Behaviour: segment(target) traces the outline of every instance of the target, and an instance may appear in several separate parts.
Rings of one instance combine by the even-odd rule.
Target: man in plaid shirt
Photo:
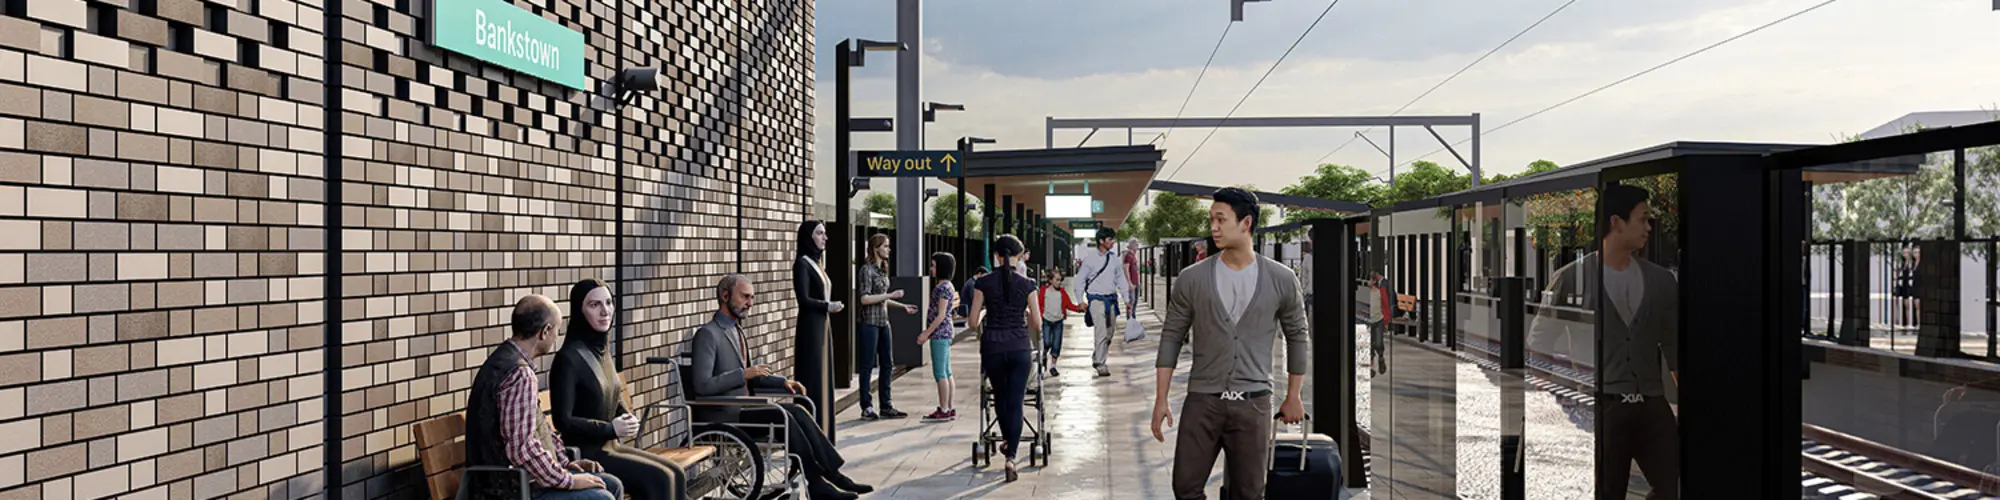
[[[518,301],[511,319],[512,338],[494,349],[476,374],[468,402],[467,415],[468,460],[471,465],[510,466],[526,470],[536,500],[619,500],[624,492],[620,480],[604,472],[602,466],[590,460],[570,460],[559,451],[565,447],[542,415],[537,397],[537,377],[531,360],[558,351],[564,336],[560,314],[551,300],[539,295],[531,295]],[[485,479],[473,489],[480,497],[503,493],[508,488],[492,473],[468,475],[466,480]]]

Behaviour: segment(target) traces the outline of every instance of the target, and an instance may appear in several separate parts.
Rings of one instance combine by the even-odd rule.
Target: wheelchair
[[[648,405],[642,411],[641,420],[650,420],[652,412],[673,409],[687,410],[691,423],[690,430],[681,446],[714,446],[716,452],[696,470],[687,471],[690,497],[696,499],[754,500],[781,498],[802,498],[805,484],[803,463],[798,455],[791,452],[787,429],[791,414],[782,410],[781,403],[797,404],[814,416],[819,411],[808,398],[788,393],[729,397],[695,397],[687,392],[692,374],[693,363],[690,354],[646,357],[646,364],[670,365],[669,377],[681,377],[681,399],[685,404],[665,402]],[[716,422],[694,422],[694,408],[735,408],[746,411],[766,410],[778,413],[781,417],[777,423]]]

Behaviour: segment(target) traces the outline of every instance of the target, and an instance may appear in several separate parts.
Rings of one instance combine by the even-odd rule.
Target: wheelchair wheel
[[[990,455],[983,440],[974,442],[972,446],[972,457],[973,467],[984,467],[990,464]]]
[[[694,446],[714,446],[716,451],[705,464],[710,469],[703,474],[704,478],[718,482],[710,493],[711,497],[739,500],[757,499],[764,485],[766,464],[761,449],[740,429],[718,424],[697,425],[691,441]]]

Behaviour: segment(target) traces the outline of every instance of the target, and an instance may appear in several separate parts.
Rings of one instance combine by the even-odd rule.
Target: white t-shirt
[[[1252,260],[1250,265],[1241,270],[1230,269],[1228,265],[1220,261],[1215,262],[1217,293],[1225,307],[1228,323],[1235,323],[1240,318],[1252,299],[1258,283],[1258,261]]]
[[[1622,271],[1614,268],[1607,263],[1603,267],[1603,281],[1606,295],[1613,304],[1620,316],[1629,326],[1635,321],[1635,316],[1643,302],[1644,277],[1638,262],[1634,260]]]

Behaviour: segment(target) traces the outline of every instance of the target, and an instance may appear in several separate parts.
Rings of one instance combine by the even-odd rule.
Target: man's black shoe
[[[859,494],[871,493],[875,489],[870,485],[860,484],[840,473],[835,472],[827,475],[826,479],[828,483],[842,490]]]
[[[861,411],[861,417],[863,420],[872,421],[877,420],[881,417],[871,408],[864,408]]]
[[[826,482],[811,482],[808,487],[808,491],[811,497],[815,500],[827,499],[830,500],[855,500],[859,498],[858,494],[844,491]]]
[[[880,417],[886,419],[900,419],[907,418],[908,414],[900,411],[892,407],[885,406],[880,413]],[[852,491],[855,491],[851,488],[842,488]]]

